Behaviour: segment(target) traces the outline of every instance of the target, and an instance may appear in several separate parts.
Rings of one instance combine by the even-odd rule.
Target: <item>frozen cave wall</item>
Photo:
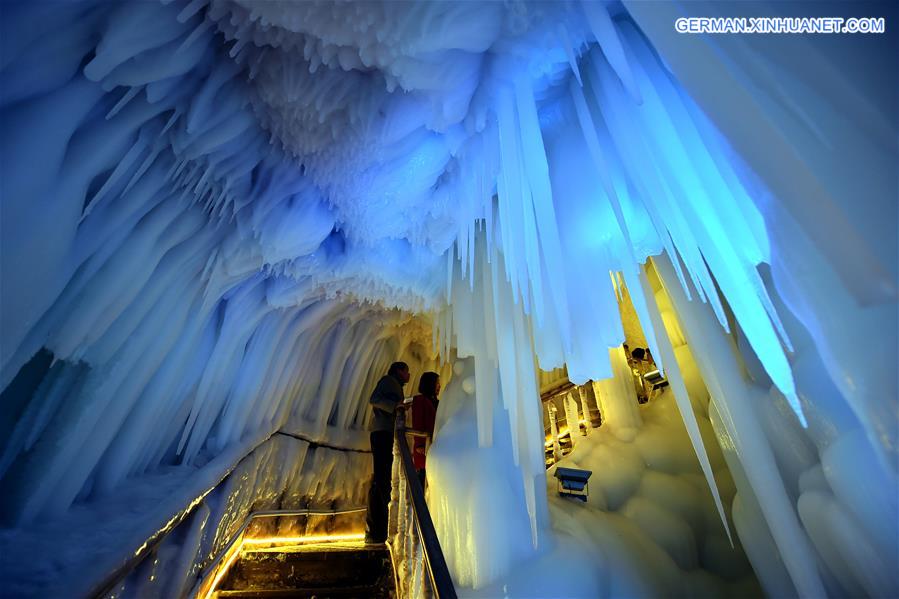
[[[114,496],[76,503],[63,518],[45,518],[21,531],[3,531],[0,535],[4,556],[0,570],[5,592],[12,597],[77,597],[101,594],[122,597],[179,597],[193,589],[199,574],[225,549],[251,512],[270,510],[350,510],[364,505],[371,458],[367,451],[335,449],[277,433],[267,438],[254,437],[207,462],[188,466],[162,466],[122,487]],[[161,530],[167,533],[131,574],[119,580],[108,576],[124,566],[128,558]],[[311,529],[293,534],[330,532]],[[310,527],[322,524],[311,519]],[[40,554],[47,559],[33,559]]]
[[[131,2],[5,2],[0,21],[0,333],[2,555],[19,546],[59,548],[51,530],[100,530],[117,497],[130,497],[151,528],[160,527],[209,488],[175,484],[167,502],[151,506],[139,498],[153,477],[197,472],[210,486],[266,442],[275,456],[295,441],[352,450],[366,447],[367,393],[392,360],[406,359],[417,373],[433,368],[452,378],[450,357],[469,357],[478,377],[466,377],[476,435],[465,438],[506,467],[504,495],[514,503],[505,532],[522,539],[520,554],[485,558],[485,572],[465,571],[462,543],[449,543],[449,561],[473,588],[509,577],[517,560],[552,545],[554,507],[547,503],[537,369],[566,368],[573,383],[596,381],[600,399],[641,431],[643,417],[614,390],[624,332],[618,302],[627,295],[646,341],[673,384],[671,393],[721,525],[731,522],[763,587],[771,594],[895,594],[899,420],[895,378],[897,347],[897,35],[743,37],[678,35],[673,20],[743,10],[766,16],[896,16],[895,4],[562,2],[267,2],[248,0]],[[278,460],[235,505],[222,528],[227,529],[259,496],[276,503],[302,462]],[[77,572],[104,575],[102,559],[88,568],[60,553],[48,566],[22,572],[4,556],[2,579],[53,585]],[[356,477],[313,492],[345,502],[357,500],[362,482]],[[719,446],[735,483],[734,500],[717,479]],[[110,521],[107,539],[127,555],[142,540],[119,538]]]

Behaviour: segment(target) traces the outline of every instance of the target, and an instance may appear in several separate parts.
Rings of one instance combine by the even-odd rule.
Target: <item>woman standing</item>
[[[440,384],[439,375],[434,372],[426,372],[421,375],[418,387],[419,394],[413,398],[411,411],[412,415],[412,429],[417,432],[422,433],[427,437],[416,435],[413,440],[413,462],[423,489],[425,485],[425,477],[426,453],[433,436]]]

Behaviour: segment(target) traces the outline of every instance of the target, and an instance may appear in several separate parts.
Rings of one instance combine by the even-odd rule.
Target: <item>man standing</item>
[[[387,539],[388,512],[391,490],[391,477],[393,454],[393,435],[396,410],[402,407],[404,398],[403,387],[411,378],[407,363],[395,362],[390,367],[387,374],[380,379],[370,399],[373,409],[373,416],[370,437],[373,460],[373,476],[368,496],[366,543],[383,543]]]

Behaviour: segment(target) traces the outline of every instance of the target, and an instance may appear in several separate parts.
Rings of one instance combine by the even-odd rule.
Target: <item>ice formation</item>
[[[58,548],[50,532],[102,513],[161,473],[221,472],[277,431],[342,450],[366,448],[367,393],[392,360],[405,359],[417,374],[438,369],[448,384],[442,442],[468,458],[486,456],[468,495],[453,495],[467,462],[439,466],[433,491],[454,499],[444,518],[448,560],[460,586],[498,589],[524,560],[571,553],[555,536],[570,506],[547,500],[538,372],[565,366],[573,384],[593,382],[607,428],[578,441],[577,453],[615,441],[642,448],[655,419],[637,406],[623,377],[625,331],[619,306],[627,303],[668,380],[666,423],[676,407],[695,462],[667,475],[687,477],[720,527],[709,553],[731,552],[728,536],[744,548],[762,587],[771,595],[897,595],[899,557],[897,351],[897,44],[895,32],[869,36],[682,36],[671,27],[676,16],[804,15],[818,6],[774,3],[514,2],[269,2],[253,0],[152,0],[136,3],[4,2],[0,22],[0,335],[2,552],[18,546]],[[32,582],[97,577],[79,562],[62,555],[49,570],[2,569],[24,595]],[[141,508],[160,525],[207,490],[173,484],[171,508]],[[303,459],[297,456],[249,486],[277,496]],[[589,548],[581,569],[640,568]],[[615,514],[637,525],[652,521],[662,501]],[[356,475],[332,497],[348,504],[361,499]],[[828,15],[863,16],[861,7],[828,5]],[[722,453],[736,490],[721,484]],[[877,16],[896,19],[896,6],[882,5]],[[130,537],[109,547],[133,552]],[[669,550],[668,539],[652,539],[657,551]]]

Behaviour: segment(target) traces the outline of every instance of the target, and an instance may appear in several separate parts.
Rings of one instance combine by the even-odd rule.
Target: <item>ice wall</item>
[[[226,451],[202,466],[163,468],[131,484],[115,495],[73,507],[65,519],[44,520],[28,528],[0,531],[0,548],[5,559],[0,560],[0,576],[4,584],[4,593],[11,597],[57,597],[84,596],[98,591],[109,574],[137,551],[157,531],[168,525],[172,531],[128,577],[108,591],[119,597],[180,597],[194,586],[197,575],[219,555],[251,512],[276,509],[293,510],[303,509],[326,510],[364,507],[371,456],[365,451],[341,451],[319,446],[280,433],[265,439],[255,439]],[[172,526],[186,509],[189,514]]]
[[[366,427],[368,388],[392,360],[405,356],[418,372],[432,357],[428,328],[395,309],[425,306],[430,301],[428,264],[408,242],[385,240],[362,249],[348,239],[323,193],[287,155],[270,144],[248,100],[247,67],[230,59],[208,17],[185,5],[150,3],[135,5],[5,5],[4,18],[2,285],[2,387],[6,387],[41,347],[52,352],[52,365],[34,366],[36,379],[22,392],[4,394],[6,442],[0,459],[6,523],[25,522],[64,512],[73,501],[112,493],[124,480],[173,462],[188,464],[221,451],[249,435],[282,427],[299,428],[312,440],[337,439]],[[43,35],[54,36],[56,44],[34,46]]]

